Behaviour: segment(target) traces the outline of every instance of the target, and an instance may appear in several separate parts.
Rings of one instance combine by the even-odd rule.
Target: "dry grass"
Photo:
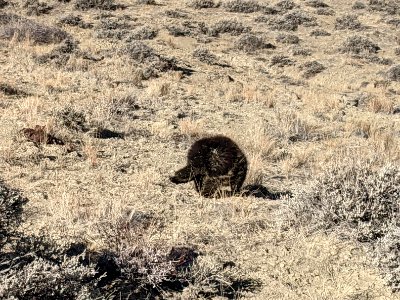
[[[365,9],[353,1],[187,1],[132,1],[53,1],[50,9],[34,1],[25,9],[21,0],[3,7],[2,13],[14,13],[28,19],[21,28],[37,35],[43,29],[47,36],[9,35],[10,29],[0,19],[0,54],[1,71],[0,88],[0,173],[6,184],[19,189],[30,200],[26,207],[27,217],[20,229],[26,235],[43,233],[56,242],[84,241],[90,251],[103,251],[112,246],[109,235],[127,215],[136,220],[143,230],[143,240],[130,240],[135,231],[120,231],[127,236],[121,243],[142,243],[155,258],[173,247],[189,245],[201,254],[193,267],[197,277],[182,291],[162,295],[174,299],[208,299],[215,296],[250,299],[400,299],[398,293],[392,293],[379,272],[388,267],[380,259],[381,269],[376,268],[362,245],[320,232],[309,235],[305,229],[285,229],[279,212],[283,202],[245,196],[216,199],[202,199],[190,184],[176,186],[167,181],[172,172],[185,163],[187,149],[194,140],[214,134],[226,134],[238,143],[247,155],[249,168],[246,184],[259,184],[274,192],[295,191],[313,181],[329,163],[359,156],[375,163],[376,167],[400,163],[399,78],[398,65],[383,65],[389,60],[396,61],[399,36],[397,27],[381,20],[397,16],[400,6],[394,1],[364,1]],[[36,145],[19,134],[22,128],[33,128],[39,124],[66,141],[65,145]],[[387,249],[396,233],[393,229],[379,247]],[[185,35],[173,36],[167,28],[184,28]],[[73,39],[68,42],[58,40],[67,36]],[[154,251],[163,244],[161,252]]]

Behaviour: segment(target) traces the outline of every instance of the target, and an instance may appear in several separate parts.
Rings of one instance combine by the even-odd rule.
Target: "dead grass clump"
[[[326,67],[317,61],[312,61],[302,64],[299,68],[303,71],[302,77],[308,79],[312,77],[313,77],[319,73],[320,73],[326,69]]]
[[[92,24],[86,23],[82,20],[82,17],[78,15],[74,15],[70,14],[61,18],[60,19],[58,22],[59,24],[63,24],[75,27],[75,26],[81,28],[85,29],[92,28],[93,26]]]
[[[348,37],[342,44],[342,45],[339,49],[340,52],[343,53],[362,54],[360,53],[377,53],[381,48],[366,37],[357,35],[355,35]]]
[[[214,2],[213,0],[191,0],[187,2],[187,5],[192,8],[197,9],[212,8],[217,6]]]
[[[386,76],[388,80],[393,81],[400,81],[400,65],[397,65],[390,68],[386,71]]]
[[[362,24],[361,23],[356,15],[348,14],[342,16],[337,18],[335,22],[335,29],[338,30],[346,30],[344,29],[353,30],[358,30],[362,28]]]
[[[295,62],[287,56],[283,55],[275,55],[271,57],[270,67],[271,66],[275,66],[282,67],[287,66],[294,65]]]
[[[120,5],[115,3],[115,0],[76,0],[75,5],[76,9],[85,11],[91,9],[111,10],[115,10],[123,7]]]
[[[71,130],[77,131],[80,132],[84,132],[88,131],[88,126],[85,113],[81,111],[78,111],[71,106],[65,106],[65,107],[55,113],[56,119],[59,124]]]
[[[269,43],[265,43],[263,39],[263,38],[257,36],[252,34],[243,34],[235,43],[235,48],[245,52],[250,53],[260,49],[266,49],[266,48],[270,49],[274,49],[277,48],[273,45]]]
[[[227,11],[231,12],[244,13],[251,13],[255,12],[260,11],[263,7],[255,1],[253,0],[231,0],[229,1],[224,3],[224,7]]]
[[[285,34],[281,33],[276,37],[276,41],[285,44],[298,44],[300,42],[300,38],[297,36],[293,34]]]
[[[153,39],[157,36],[158,32],[159,31],[155,28],[150,26],[146,26],[146,25],[139,28],[135,29],[133,33],[127,38],[127,42],[129,42],[133,40],[149,40]]]
[[[27,15],[33,15],[37,16],[45,14],[48,14],[53,8],[52,6],[47,4],[48,3],[40,2],[37,0],[26,0],[22,7],[27,10],[26,11]]]
[[[306,2],[306,5],[311,7],[318,8],[325,7],[329,7],[329,5],[328,5],[322,1],[320,0],[310,0]]]
[[[4,245],[10,241],[8,240],[16,234],[17,228],[20,224],[22,220],[23,205],[27,202],[27,199],[22,196],[19,191],[12,189],[5,185],[4,181],[0,181],[0,220],[1,218],[0,227],[0,252],[1,254]]]
[[[241,22],[238,21],[233,19],[234,20],[223,20],[219,21],[215,24],[209,29],[209,34],[212,36],[217,36],[222,33],[229,33],[234,36],[239,35],[243,33],[248,32],[252,29],[249,27],[244,26]]]
[[[40,24],[28,19],[21,17],[17,15],[4,13],[0,13],[0,39],[4,39],[20,41],[28,40],[34,43],[39,44],[45,44],[58,43],[69,37],[69,34],[61,29]]]

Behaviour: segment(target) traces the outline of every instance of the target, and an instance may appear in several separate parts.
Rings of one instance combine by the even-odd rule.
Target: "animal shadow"
[[[256,198],[260,198],[274,200],[278,200],[282,197],[287,195],[291,197],[291,193],[290,191],[278,192],[273,192],[269,190],[264,186],[259,184],[249,184],[242,188],[241,195],[244,196],[251,196]]]

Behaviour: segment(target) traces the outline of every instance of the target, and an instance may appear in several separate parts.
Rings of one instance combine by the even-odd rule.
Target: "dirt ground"
[[[245,184],[260,184],[275,192],[292,191],[315,176],[327,162],[339,161],[347,157],[372,157],[379,164],[400,162],[400,20],[400,5],[380,6],[373,1],[325,0],[326,8],[318,1],[292,1],[281,2],[258,0],[259,5],[281,9],[271,15],[265,8],[249,12],[230,12],[228,0],[214,7],[197,9],[195,4],[208,1],[156,0],[156,6],[120,0],[116,9],[76,8],[81,1],[48,1],[52,9],[46,11],[33,1],[12,1],[0,10],[0,14],[13,13],[41,24],[64,30],[76,43],[74,50],[58,50],[59,43],[38,43],[32,33],[23,39],[5,36],[7,23],[0,22],[0,174],[6,183],[21,190],[29,200],[24,231],[38,234],[44,232],[59,240],[83,239],[94,249],[104,248],[104,238],[98,228],[101,223],[112,222],[139,212],[151,215],[154,221],[145,234],[147,244],[193,245],[200,251],[205,262],[233,262],[258,284],[238,297],[246,299],[400,299],[399,295],[391,292],[361,245],[324,233],[309,235],[285,229],[279,217],[281,201],[253,197],[201,198],[191,184],[173,185],[167,178],[185,164],[187,150],[196,139],[213,134],[225,134],[237,142],[246,154],[250,167]],[[20,130],[45,125],[46,131],[64,141],[65,145],[37,143],[27,140]],[[191,299],[190,287],[179,297]],[[364,3],[365,8],[354,8],[356,2]],[[80,16],[80,22],[73,23],[71,16]],[[361,36],[373,44],[357,39],[353,36]]]

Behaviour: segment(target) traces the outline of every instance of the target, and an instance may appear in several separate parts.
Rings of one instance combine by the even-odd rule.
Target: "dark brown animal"
[[[36,125],[34,129],[30,128],[25,128],[21,130],[21,131],[26,138],[30,141],[31,141],[37,146],[41,144],[51,144],[64,145],[63,141],[46,132],[45,127],[45,126]]]
[[[189,150],[187,158],[187,165],[178,171],[169,179],[174,183],[179,184],[194,181],[196,190],[202,195],[206,197],[214,197],[229,196],[239,192],[246,177],[247,169],[247,160],[244,154],[235,142],[226,136],[218,135],[211,137],[201,139],[195,142]]]

